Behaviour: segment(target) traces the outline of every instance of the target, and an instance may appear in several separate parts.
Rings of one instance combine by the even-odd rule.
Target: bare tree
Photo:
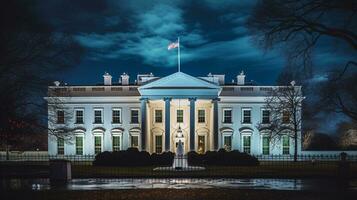
[[[82,53],[82,49],[72,38],[69,34],[56,31],[41,19],[35,11],[36,1],[16,0],[18,1],[8,1],[0,6],[0,26],[2,30],[0,33],[0,96],[0,138],[7,151],[11,148],[19,147],[22,144],[19,138],[27,137],[24,142],[31,142],[32,134],[47,133],[47,107],[43,98],[47,93],[47,86],[58,72],[74,65],[79,62]]]
[[[304,98],[302,95],[301,88],[300,86],[295,86],[295,82],[293,80],[290,86],[282,86],[273,88],[269,95],[265,101],[265,107],[270,113],[270,123],[261,122],[256,125],[258,129],[267,133],[270,139],[273,143],[281,141],[282,137],[286,136],[294,140],[294,161],[297,161],[298,147],[299,143],[298,142],[301,137],[301,120],[302,102]]]

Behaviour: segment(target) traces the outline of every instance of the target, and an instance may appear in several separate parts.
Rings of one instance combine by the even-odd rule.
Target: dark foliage
[[[227,152],[223,149],[218,150],[220,151],[208,151],[204,154],[199,154],[196,152],[192,151],[187,154],[188,156],[188,163],[189,165],[198,166],[252,166],[259,165],[259,162],[257,158],[246,153],[242,153],[236,150]]]
[[[313,136],[309,145],[306,150],[334,150],[339,149],[338,146],[334,140],[329,135],[320,133],[318,133]]]
[[[165,152],[161,154],[155,154],[150,155],[147,151],[140,151],[136,148],[128,148],[127,150],[123,151],[108,152],[108,151],[100,153],[101,154],[96,155],[93,165],[100,166],[120,166],[124,167],[139,166],[171,166],[173,162],[174,154],[171,152]]]

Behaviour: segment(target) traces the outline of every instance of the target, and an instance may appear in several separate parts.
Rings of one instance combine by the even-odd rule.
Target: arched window
[[[116,129],[112,129],[111,133],[112,137],[111,136],[112,142],[112,151],[118,151],[122,150],[122,140],[123,130],[118,128],[114,128]]]

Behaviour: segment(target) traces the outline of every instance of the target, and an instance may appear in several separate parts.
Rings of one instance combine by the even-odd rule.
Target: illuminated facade
[[[269,112],[264,109],[265,99],[268,93],[274,86],[255,86],[246,82],[244,73],[239,74],[236,81],[226,84],[223,75],[209,75],[205,77],[194,77],[182,72],[178,72],[162,78],[155,77],[151,74],[138,75],[134,84],[130,84],[128,74],[122,74],[117,84],[112,84],[112,78],[108,73],[104,74],[104,84],[93,86],[73,86],[61,85],[57,82],[55,86],[49,86],[49,94],[56,92],[56,95],[51,95],[47,98],[49,106],[49,128],[59,130],[64,127],[69,128],[73,134],[64,139],[55,137],[52,133],[48,137],[48,151],[50,155],[64,154],[69,155],[91,155],[104,151],[116,151],[134,147],[153,153],[160,153],[164,151],[170,151],[175,152],[178,141],[182,140],[185,153],[189,151],[196,151],[200,153],[220,149],[244,151],[253,154],[277,155],[286,154],[293,154],[293,140],[287,137],[274,144],[271,143],[265,133],[257,129],[257,124],[262,122],[269,123]],[[301,151],[300,140],[299,136],[298,152]],[[54,106],[55,102],[61,102],[61,106]]]

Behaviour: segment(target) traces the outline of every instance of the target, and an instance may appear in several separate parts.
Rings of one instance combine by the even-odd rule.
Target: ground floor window
[[[269,146],[270,146],[269,137],[267,136],[263,136],[262,139],[262,154],[265,155],[269,155],[270,151]]]
[[[135,135],[132,135],[131,138],[131,147],[138,148],[139,148],[139,136]]]
[[[157,153],[161,153],[162,151],[162,136],[160,135],[156,135],[155,138],[155,152]]]
[[[202,154],[205,153],[205,136],[198,136],[198,153]]]
[[[121,147],[120,143],[121,145],[121,140],[120,136],[112,136],[112,147],[113,149],[111,150],[116,151],[120,151],[120,145]]]
[[[102,152],[102,137],[100,136],[94,136],[94,140],[95,154],[97,154],[101,152]]]
[[[283,155],[287,155],[290,154],[290,143],[289,136],[284,136],[282,137]]]
[[[251,147],[251,136],[246,136],[248,135],[244,136],[243,137],[243,152],[248,153],[250,153]]]
[[[76,144],[75,142],[76,148],[76,155],[83,155],[83,137],[81,136],[76,136],[75,138],[76,142],[75,140]]]
[[[57,138],[57,154],[59,155],[63,155],[64,153],[64,139],[62,138]]]
[[[223,146],[226,151],[231,151],[232,149],[232,139],[231,135],[227,136],[224,136],[223,139]]]

